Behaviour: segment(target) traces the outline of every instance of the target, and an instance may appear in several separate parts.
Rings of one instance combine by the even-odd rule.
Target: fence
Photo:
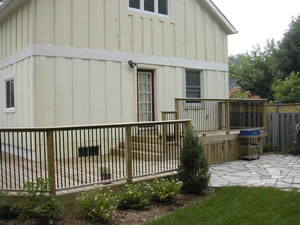
[[[266,100],[231,99],[199,99],[177,98],[175,102],[176,113],[177,119],[191,119],[193,126],[198,133],[207,133],[223,131],[230,133],[230,130],[252,128],[262,128],[266,129],[267,124],[266,119]]]
[[[29,181],[34,182],[38,178],[51,178],[52,187],[51,191],[54,195],[56,190],[60,190],[105,182],[126,179],[130,182],[135,177],[176,170],[179,163],[180,151],[181,150],[185,127],[190,123],[189,119],[188,120],[173,121],[138,123],[85,126],[62,127],[38,129],[34,128],[26,128],[0,129],[0,188],[3,190],[18,191],[23,189],[25,183]]]
[[[283,150],[289,148],[294,148],[296,143],[296,129],[295,129],[297,124],[300,123],[300,113],[268,113],[268,132],[267,143],[271,145],[272,145],[272,147],[279,150]]]

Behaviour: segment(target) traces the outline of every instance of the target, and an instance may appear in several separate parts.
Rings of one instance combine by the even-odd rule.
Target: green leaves
[[[272,88],[274,91],[275,92],[274,97],[275,99],[280,100],[286,102],[294,102],[299,101],[300,93],[300,72],[297,73],[293,72],[292,72],[288,77],[283,80],[280,80],[275,83]]]
[[[209,169],[207,161],[204,154],[203,145],[201,144],[199,139],[193,128],[190,127],[186,130],[184,139],[183,148],[181,152],[180,165],[178,171],[178,179],[184,183],[182,189],[185,193],[198,194],[202,194],[207,187],[210,177],[208,173]]]

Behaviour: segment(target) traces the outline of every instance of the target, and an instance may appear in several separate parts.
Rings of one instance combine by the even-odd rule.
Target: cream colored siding
[[[17,10],[0,22],[0,58],[5,58],[22,49],[33,44],[37,45],[24,50],[21,55],[36,50],[36,54],[23,60],[1,60],[0,65],[5,68],[0,69],[0,94],[4,93],[3,87],[4,77],[10,75],[15,75],[16,85],[16,113],[4,113],[4,98],[0,98],[0,127],[29,126],[48,126],[94,124],[125,122],[137,121],[137,68],[131,69],[127,63],[128,57],[135,57],[138,61],[138,69],[154,70],[154,88],[155,120],[161,119],[161,110],[174,110],[174,97],[186,97],[185,78],[185,70],[190,69],[200,70],[203,77],[201,86],[203,98],[228,98],[228,74],[224,65],[228,63],[227,48],[227,33],[221,24],[199,0],[172,0],[170,18],[136,11],[128,9],[128,0],[28,0]],[[91,51],[84,48],[107,51]],[[56,48],[52,46],[62,46],[68,48]],[[193,68],[184,68],[188,65]]]
[[[68,46],[80,48],[90,48],[114,51],[121,51],[139,53],[150,55],[166,56],[215,62],[226,63],[227,50],[225,38],[227,38],[225,30],[217,21],[215,17],[197,0],[171,0],[172,4],[172,12],[170,18],[143,13],[128,9],[128,5],[126,0],[90,0],[86,1],[78,0],[32,0],[36,6],[36,26],[35,33],[36,39],[35,43],[40,44],[54,44],[60,46]],[[15,19],[10,19],[13,25]]]
[[[8,17],[1,21],[0,22],[0,59],[8,56],[28,46],[34,42],[33,37],[33,32],[35,9],[35,5],[34,1],[22,5],[22,7],[15,11]]]
[[[33,95],[34,91],[33,85],[34,81],[33,70],[33,56],[17,63],[4,69],[0,70],[0,110],[0,127],[30,127],[34,125],[34,99]],[[5,95],[5,87],[4,83],[7,76],[11,76],[14,75],[15,87],[15,112],[5,112],[6,104]]]

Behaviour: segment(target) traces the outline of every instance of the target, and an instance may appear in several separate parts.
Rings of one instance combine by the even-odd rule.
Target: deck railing
[[[26,182],[34,182],[38,178],[50,178],[52,186],[51,191],[54,195],[57,190],[61,190],[89,185],[126,179],[130,182],[136,177],[153,174],[176,170],[179,164],[180,151],[183,139],[185,127],[190,124],[190,120],[119,124],[103,125],[62,127],[48,128],[22,128],[0,129],[0,189],[10,191],[18,191],[23,189]]]
[[[266,100],[232,99],[202,99],[180,98],[176,98],[175,103],[176,119],[191,119],[193,126],[198,133],[204,134],[222,131],[228,133],[232,130],[238,129],[257,128],[267,130],[267,121]]]

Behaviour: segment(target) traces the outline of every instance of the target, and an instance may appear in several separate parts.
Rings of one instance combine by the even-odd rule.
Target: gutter
[[[0,23],[3,20],[9,15],[23,4],[27,1],[25,0],[6,0],[0,7]]]

